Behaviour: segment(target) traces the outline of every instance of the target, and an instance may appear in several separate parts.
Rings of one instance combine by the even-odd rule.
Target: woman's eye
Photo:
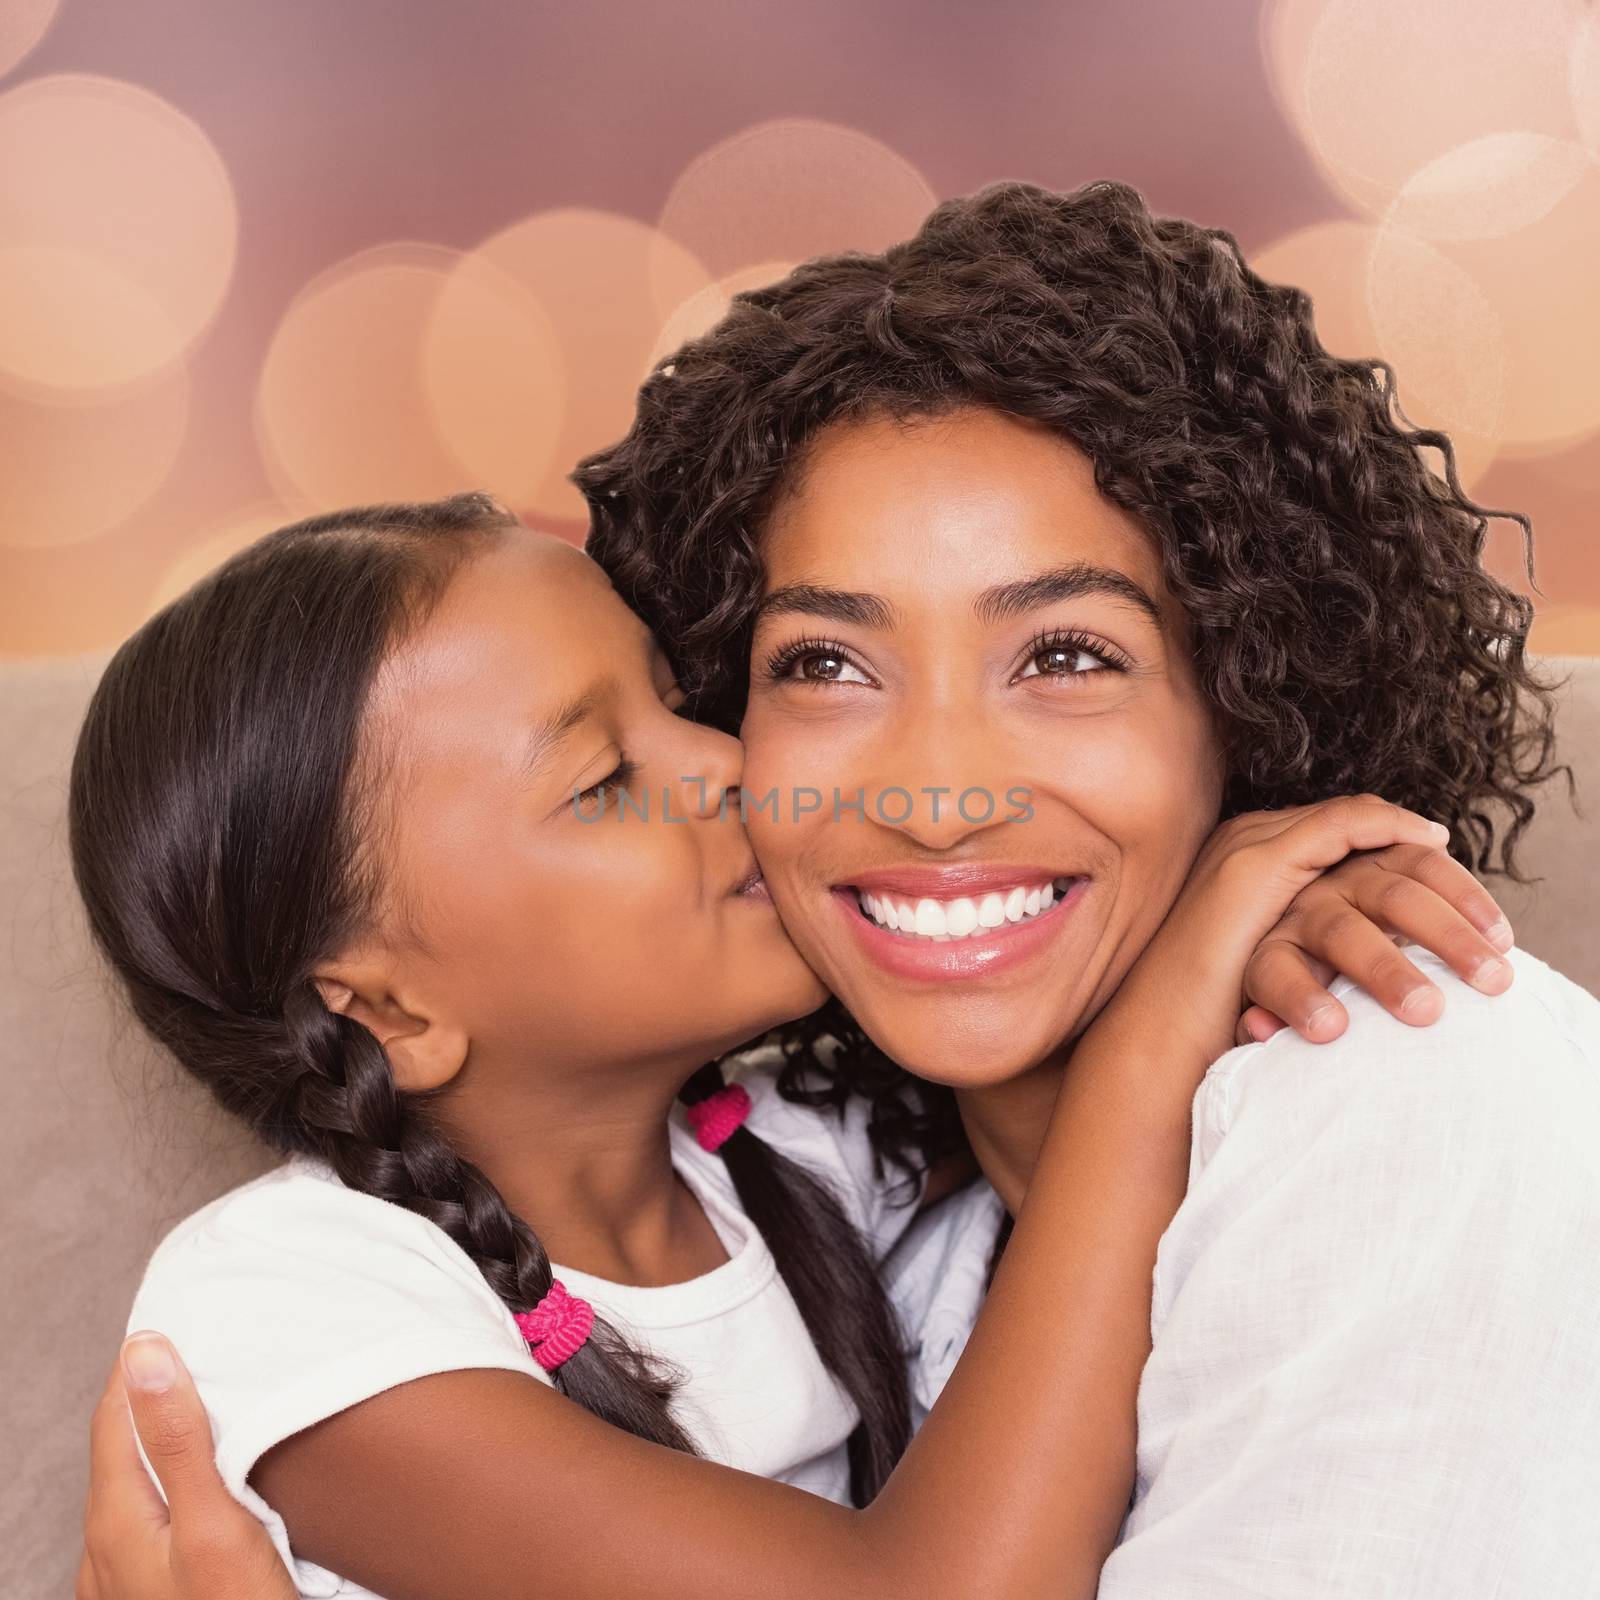
[[[801,658],[799,676],[815,681],[840,682],[868,682],[867,678],[842,655],[830,653],[820,653]]]
[[[1018,675],[1019,679],[1031,677],[1053,677],[1064,678],[1083,677],[1105,672],[1122,670],[1119,664],[1107,652],[1070,639],[1035,643],[1026,665]]]
[[[871,680],[842,649],[820,643],[799,645],[777,653],[771,660],[769,670],[773,679],[819,683],[851,683],[870,684]]]

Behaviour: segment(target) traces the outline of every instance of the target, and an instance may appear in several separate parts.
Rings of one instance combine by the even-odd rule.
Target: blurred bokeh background
[[[1393,361],[1406,413],[1455,439],[1466,484],[1481,505],[1526,512],[1534,522],[1538,651],[1600,656],[1600,568],[1591,514],[1600,490],[1600,10],[1585,0],[1136,0],[1114,5],[1013,0],[962,8],[935,0],[753,0],[720,5],[605,0],[574,6],[409,0],[0,0],[0,654],[54,656],[107,646],[236,547],[309,509],[487,486],[536,523],[581,539],[581,501],[564,477],[579,456],[625,431],[636,385],[657,356],[715,319],[731,293],[820,251],[904,238],[936,200],[1009,176],[1063,188],[1104,176],[1135,184],[1156,210],[1230,229],[1260,272],[1312,292],[1324,343],[1340,354]],[[1529,590],[1516,526],[1496,521],[1487,561],[1508,584]]]

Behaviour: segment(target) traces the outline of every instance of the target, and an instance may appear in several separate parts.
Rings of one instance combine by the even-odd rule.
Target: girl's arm
[[[1342,1035],[1349,1021],[1345,1007],[1326,988],[1337,972],[1350,978],[1401,1021],[1427,1027],[1442,1015],[1443,994],[1395,944],[1397,935],[1439,955],[1461,977],[1491,996],[1503,993],[1513,979],[1510,964],[1498,959],[1515,942],[1510,926],[1494,899],[1470,872],[1439,846],[1404,843],[1353,855],[1303,887],[1251,955],[1244,970],[1233,1044],[1257,1043],[1287,1025],[1311,1043],[1327,1043]],[[1004,1094],[958,1095],[968,1135],[982,1170],[1013,1213],[1027,1190],[1059,1082],[1058,1069],[1043,1068],[1006,1086]]]
[[[1300,887],[1352,850],[1427,838],[1435,825],[1367,796],[1231,820],[1209,840],[1165,924],[1072,1054],[1028,1194],[984,1312],[943,1395],[874,1504],[861,1511],[648,1443],[610,1427],[550,1388],[511,1372],[453,1372],[388,1390],[283,1442],[259,1463],[253,1482],[286,1519],[297,1553],[396,1600],[525,1599],[551,1591],[574,1597],[727,1600],[839,1593],[936,1600],[995,1595],[1092,1596],[1132,1488],[1135,1392],[1148,1347],[1149,1291],[1157,1242],[1184,1193],[1191,1097],[1207,1065],[1231,1043],[1245,962]]]

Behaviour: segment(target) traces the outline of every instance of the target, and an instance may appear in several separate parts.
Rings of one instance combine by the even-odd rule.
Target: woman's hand
[[[1350,977],[1400,1020],[1420,1027],[1434,1022],[1442,1012],[1444,996],[1395,946],[1401,938],[1431,950],[1479,991],[1496,996],[1510,987],[1514,969],[1498,957],[1514,945],[1514,935],[1500,907],[1472,874],[1440,848],[1410,843],[1351,856],[1302,889],[1253,955],[1244,976],[1245,1009],[1235,1033],[1236,1044],[1262,1041],[1287,1024],[1311,1042],[1327,1042],[1343,1034],[1349,1015],[1326,987],[1337,972]]]
[[[193,1383],[170,1343],[157,1334],[141,1333],[129,1337],[111,1374],[91,1423],[90,1486],[85,1519],[85,1548],[75,1585],[74,1600],[296,1600],[297,1589],[261,1523],[230,1495],[215,1465],[209,1421]],[[166,1500],[154,1487],[139,1457],[140,1440],[161,1484]]]

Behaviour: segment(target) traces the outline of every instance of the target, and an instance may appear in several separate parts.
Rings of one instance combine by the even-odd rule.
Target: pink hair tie
[[[700,1146],[708,1152],[716,1152],[744,1122],[751,1108],[751,1097],[742,1085],[736,1084],[723,1087],[704,1099],[687,1107],[687,1118],[696,1132]]]
[[[550,1288],[532,1310],[514,1314],[515,1323],[533,1350],[534,1358],[546,1372],[552,1372],[580,1349],[589,1337],[594,1321],[594,1312],[590,1303],[569,1293],[560,1281],[553,1279]]]

